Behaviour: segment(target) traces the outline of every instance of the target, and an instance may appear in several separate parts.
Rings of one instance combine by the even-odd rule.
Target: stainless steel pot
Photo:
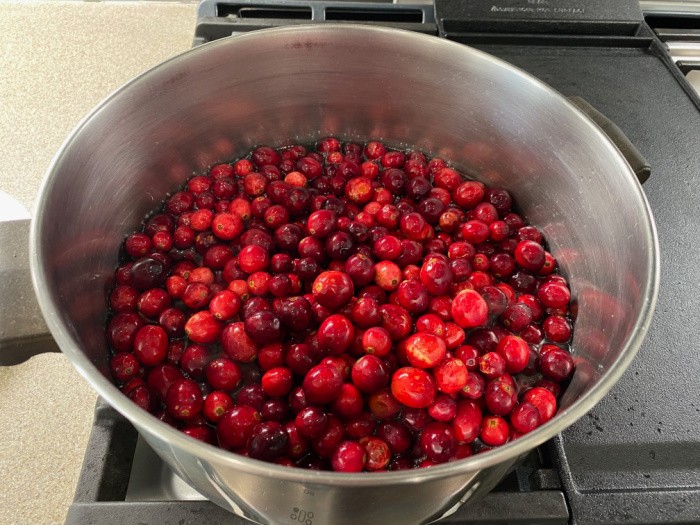
[[[529,75],[484,53],[436,38],[394,30],[346,25],[325,25],[261,31],[200,46],[145,73],[114,93],[81,123],[58,152],[42,184],[31,232],[31,270],[41,309],[59,346],[100,395],[131,421],[154,450],[187,482],[215,503],[259,523],[422,523],[436,520],[491,489],[521,456],[576,421],[607,393],[632,360],[649,326],[658,290],[658,244],[649,205],[627,162],[601,131],[563,97]],[[327,135],[360,140],[380,138],[397,145],[411,145],[451,160],[486,183],[509,188],[527,218],[544,231],[551,249],[570,279],[578,310],[573,348],[578,368],[557,416],[538,430],[501,448],[465,460],[421,470],[372,474],[341,474],[285,468],[244,458],[193,440],[136,407],[109,381],[104,337],[105,295],[111,285],[117,247],[129,231],[173,189],[190,176],[215,162],[236,157],[255,145],[313,141]]]

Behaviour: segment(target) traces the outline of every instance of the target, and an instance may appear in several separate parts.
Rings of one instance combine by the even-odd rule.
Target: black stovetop
[[[700,238],[698,234],[700,197],[700,101],[643,19],[636,2],[619,2],[620,9],[601,13],[621,12],[614,24],[585,15],[569,24],[536,23],[538,15],[510,10],[506,20],[491,19],[479,24],[479,11],[469,7],[470,24],[459,23],[465,6],[453,0],[436,0],[434,20],[432,6],[381,5],[381,16],[372,18],[372,6],[354,3],[364,16],[381,23],[440,35],[481,49],[513,64],[538,77],[563,94],[581,96],[614,121],[643,154],[653,169],[644,189],[656,220],[661,252],[661,287],[653,323],[636,359],[615,387],[590,413],[540,449],[481,502],[452,516],[446,523],[532,523],[613,524],[700,523],[700,360],[697,343],[700,306]],[[208,501],[125,501],[137,433],[109,407],[98,406],[96,423],[76,496],[68,517],[69,523],[244,523]],[[241,6],[271,8],[266,2],[219,2],[207,0],[201,4],[195,43],[261,27],[321,20],[320,7],[341,3],[285,2],[286,10],[279,18],[264,10],[245,19],[236,15]],[[547,0],[493,0],[483,9],[493,18],[491,7],[548,5]],[[595,0],[558,3],[569,9],[595,7]],[[309,18],[295,19],[302,11],[288,8],[315,5]],[[400,18],[391,19],[392,10],[403,12]]]

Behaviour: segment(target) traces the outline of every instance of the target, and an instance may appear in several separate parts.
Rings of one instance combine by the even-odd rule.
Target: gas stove
[[[700,265],[700,239],[696,234],[695,212],[700,209],[700,194],[693,186],[700,181],[700,98],[689,81],[700,71],[700,56],[695,56],[689,43],[698,33],[700,15],[694,17],[687,9],[668,15],[662,3],[646,2],[648,21],[636,1],[572,0],[502,0],[482,1],[435,0],[434,4],[401,4],[283,0],[277,2],[205,0],[199,6],[194,45],[261,28],[330,21],[376,24],[426,33],[475,47],[510,62],[544,81],[566,96],[581,96],[616,123],[652,166],[652,177],[643,185],[657,224],[661,250],[661,286],[654,321],[635,360],[618,384],[586,417],[532,453],[489,495],[441,522],[456,524],[633,524],[700,523],[700,396],[697,388],[700,366],[695,343],[698,333],[694,312],[700,311],[700,283],[693,270]],[[238,524],[248,523],[211,503],[185,484],[162,462],[121,415],[100,400],[74,503],[69,510],[67,523]],[[13,356],[4,354],[4,364],[56,346],[49,338],[27,331]],[[23,231],[10,231],[10,238],[23,236]],[[304,523],[301,515],[289,518]]]

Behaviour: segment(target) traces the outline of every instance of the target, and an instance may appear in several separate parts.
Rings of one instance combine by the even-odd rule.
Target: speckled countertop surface
[[[87,112],[113,90],[140,72],[190,47],[195,23],[196,2],[142,1],[48,1],[17,2],[0,0],[0,190],[10,195],[31,211],[42,176],[52,157],[70,131]],[[0,524],[36,524],[63,523],[74,493],[91,425],[96,395],[62,354],[43,354],[17,366],[0,368]]]

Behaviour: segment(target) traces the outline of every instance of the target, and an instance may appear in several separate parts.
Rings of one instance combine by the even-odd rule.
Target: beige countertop
[[[190,47],[194,31],[196,2],[83,1],[54,1],[17,2],[0,0],[0,191],[9,194],[31,211],[42,176],[52,157],[70,131],[85,114],[109,93],[140,72]],[[36,524],[63,523],[73,496],[91,426],[96,395],[62,354],[43,354],[20,365],[0,369],[0,524]]]

